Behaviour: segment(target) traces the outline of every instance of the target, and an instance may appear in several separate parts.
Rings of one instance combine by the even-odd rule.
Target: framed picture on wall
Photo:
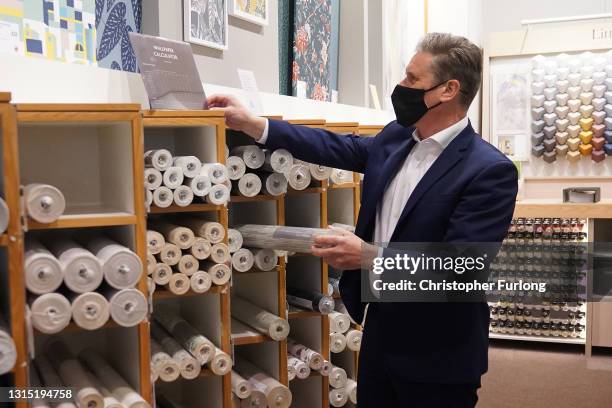
[[[228,33],[227,0],[183,0],[184,8],[184,40],[191,43],[205,46],[221,50],[228,50]]]
[[[233,16],[259,25],[264,26],[268,26],[268,17],[269,9],[268,0],[230,0],[230,9]]]

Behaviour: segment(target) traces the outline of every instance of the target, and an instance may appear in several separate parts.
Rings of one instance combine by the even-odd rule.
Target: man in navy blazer
[[[366,305],[361,298],[361,264],[364,252],[372,249],[368,242],[418,242],[423,243],[502,242],[513,214],[517,190],[517,170],[509,160],[474,131],[466,116],[468,108],[477,93],[482,77],[482,51],[465,38],[442,33],[430,33],[423,38],[406,70],[406,76],[393,92],[392,100],[397,119],[386,126],[377,137],[369,138],[334,134],[330,132],[255,117],[230,96],[214,96],[208,99],[209,107],[225,109],[227,126],[248,134],[270,149],[285,148],[301,160],[364,174],[361,206],[355,233],[317,238],[313,252],[333,266],[344,270],[340,284],[341,297],[352,318],[358,323],[364,320]],[[385,407],[446,408],[475,406],[481,377],[487,370],[489,313],[487,303],[481,302],[446,303],[374,302],[368,305],[359,365],[358,398],[360,408]]]

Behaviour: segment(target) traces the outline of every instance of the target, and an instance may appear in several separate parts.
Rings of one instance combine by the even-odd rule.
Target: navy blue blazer
[[[404,208],[390,242],[502,242],[514,212],[518,177],[516,167],[499,151],[480,137],[469,124],[444,150],[415,188]],[[489,311],[485,302],[475,303],[373,303],[369,305],[361,359],[385,364],[394,376],[415,382],[456,383],[479,384],[481,375],[487,370]],[[375,137],[338,135],[324,130],[291,125],[281,121],[270,120],[266,148],[286,148],[298,159],[337,168],[364,173],[361,206],[355,234],[368,243],[372,241],[377,207],[384,194],[385,188],[402,165],[415,143],[412,137],[413,128],[405,128],[392,121]],[[342,299],[353,319],[358,322],[363,321],[365,305],[360,298],[360,271],[345,271],[339,284]]]

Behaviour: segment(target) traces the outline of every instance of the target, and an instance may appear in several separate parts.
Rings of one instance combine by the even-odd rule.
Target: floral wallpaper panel
[[[141,32],[142,5],[141,0],[95,0],[95,7],[97,38],[97,44],[96,55],[99,66],[119,70],[137,72],[137,67],[136,58],[128,36],[129,32]]]

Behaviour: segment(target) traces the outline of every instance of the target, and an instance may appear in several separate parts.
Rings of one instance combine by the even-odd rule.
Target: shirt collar
[[[419,138],[417,129],[414,130],[412,135],[414,140],[418,143],[427,140],[432,140],[436,142],[442,149],[446,148],[454,139],[456,137],[468,126],[469,120],[466,114],[466,116],[457,122],[450,126],[436,133],[427,139],[423,140]]]

